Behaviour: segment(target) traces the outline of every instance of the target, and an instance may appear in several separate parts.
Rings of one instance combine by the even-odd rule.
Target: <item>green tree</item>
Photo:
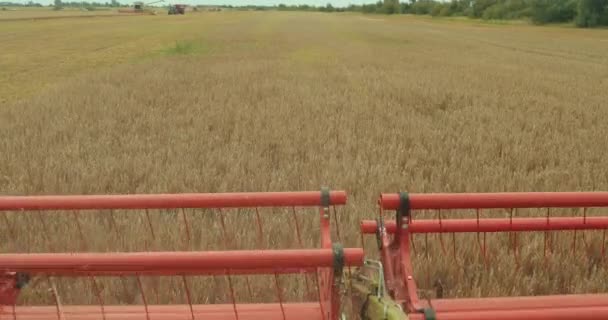
[[[572,21],[576,15],[577,9],[577,0],[535,0],[532,4],[532,13],[531,17],[533,22],[537,24],[541,24],[555,22],[563,22]]]
[[[412,13],[422,15],[430,14],[432,10],[436,3],[435,1],[429,0],[418,0],[420,1],[413,2],[411,6]]]
[[[362,6],[362,12],[365,13],[375,13],[377,8],[375,4],[365,4],[363,5]]]
[[[470,13],[471,18],[472,17],[479,18],[483,16],[484,11],[490,7],[498,3],[498,0],[475,0],[472,5]]]
[[[445,6],[441,3],[435,3],[433,7],[432,7],[430,12],[431,16],[439,16],[444,7]]]
[[[577,11],[576,19],[575,21],[577,26],[585,28],[592,27],[608,23],[607,13],[608,9],[608,0],[579,0]]]
[[[400,12],[400,9],[399,0],[384,0],[384,1],[381,8],[381,12],[385,14],[396,14]]]

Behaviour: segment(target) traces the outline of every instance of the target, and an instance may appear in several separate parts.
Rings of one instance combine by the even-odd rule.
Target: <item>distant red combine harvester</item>
[[[185,14],[186,6],[187,5],[181,4],[176,4],[171,6],[170,7],[168,13],[170,15],[182,14],[181,15]]]

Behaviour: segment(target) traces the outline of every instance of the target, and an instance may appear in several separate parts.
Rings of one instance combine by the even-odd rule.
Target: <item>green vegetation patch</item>
[[[209,48],[203,41],[199,39],[200,40],[180,40],[176,41],[173,45],[163,50],[162,53],[166,55],[192,55],[205,54],[209,52]]]

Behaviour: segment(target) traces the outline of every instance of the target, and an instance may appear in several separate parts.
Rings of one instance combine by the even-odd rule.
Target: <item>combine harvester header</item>
[[[375,235],[380,261],[365,259],[363,248],[344,248],[332,239],[331,219],[337,222],[336,208],[346,204],[346,192],[324,189],[320,191],[193,194],[43,196],[0,196],[0,215],[4,215],[2,231],[16,238],[20,236],[17,223],[25,214],[37,217],[44,229],[49,248],[48,252],[36,252],[30,247],[19,246],[11,252],[0,254],[0,319],[27,320],[137,320],[258,319],[296,320],[357,318],[375,320],[473,320],[477,319],[518,320],[608,319],[608,294],[599,294],[522,297],[443,298],[421,299],[414,273],[414,236],[451,233],[476,234],[478,246],[485,263],[489,263],[485,233],[509,233],[517,260],[517,234],[521,232],[545,232],[545,256],[551,244],[547,235],[550,231],[602,230],[605,243],[605,231],[608,227],[608,216],[587,216],[587,208],[608,207],[608,192],[536,193],[409,194],[405,193],[381,194],[378,204],[379,213],[375,220],[363,220],[360,225],[361,233]],[[89,212],[110,220],[117,239],[120,234],[114,211],[141,213],[136,215],[148,224],[153,239],[163,241],[154,229],[150,210],[181,210],[187,250],[91,251],[84,243],[86,238],[81,219]],[[249,228],[238,231],[255,233],[256,249],[191,250],[196,235],[184,209],[203,211],[204,231],[210,234],[219,227],[226,248],[242,235],[227,233],[227,213],[236,213],[231,221],[238,222],[246,216],[253,219]],[[76,226],[83,246],[81,252],[61,251],[51,246],[52,235],[48,214],[55,211],[59,214],[73,213],[72,223]],[[265,232],[275,232],[262,226],[265,221],[286,230],[290,220],[295,229],[286,233],[293,236],[290,248],[264,248]],[[125,302],[112,296],[113,287],[104,285],[104,279],[111,278],[124,285],[128,277],[135,279],[139,300]],[[193,285],[215,282],[220,278],[226,279],[225,292],[213,291],[216,295],[229,296],[229,303],[200,299],[202,289]],[[318,232],[317,245],[309,247],[304,244],[302,230],[303,220],[311,210]],[[517,209],[546,208],[546,217],[518,216]],[[582,215],[551,216],[552,208],[580,208]],[[65,286],[73,299],[90,296],[88,304],[72,303],[56,283],[73,281]],[[152,278],[177,278],[181,289],[163,287]],[[163,294],[170,296],[183,293],[185,303],[161,302]],[[502,209],[508,216],[484,218],[485,210]],[[214,212],[220,223],[210,223],[207,212]],[[437,217],[417,217],[429,211],[437,211]],[[36,290],[46,282],[48,289],[41,293]],[[298,282],[299,286],[291,286],[284,277]],[[71,292],[87,287],[93,292]],[[191,280],[200,276],[206,277],[203,282]],[[340,231],[335,224],[334,231],[340,240]],[[455,240],[452,254],[458,255]],[[252,241],[245,241],[243,247],[250,247]],[[261,296],[261,291],[275,294]]]
[[[544,232],[544,253],[546,258],[551,243],[547,232],[564,230],[608,230],[608,216],[587,217],[587,208],[608,208],[608,192],[557,192],[553,193],[486,193],[452,194],[412,194],[404,193],[382,194],[378,202],[380,216],[375,220],[361,221],[362,234],[376,234],[383,267],[382,271],[387,293],[413,320],[469,320],[484,319],[507,320],[533,320],[608,319],[608,294],[566,295],[519,297],[498,297],[455,299],[420,299],[412,265],[413,237],[418,234],[473,233],[477,235],[477,243],[485,264],[489,263],[485,233],[512,233],[513,255],[517,261],[517,232]],[[551,210],[558,208],[581,209],[583,214],[577,217],[551,217]],[[543,208],[547,214],[543,217],[515,217],[516,209]],[[505,209],[509,216],[505,218],[482,218],[483,210]],[[417,212],[422,212],[432,210],[437,212],[436,218],[416,218]],[[459,218],[455,216],[464,209],[474,214],[476,218]],[[605,231],[602,237],[602,257],[605,252]],[[455,238],[453,244],[453,257],[458,256]],[[445,259],[451,259],[442,241]],[[386,217],[386,211],[394,212],[393,218]],[[574,234],[572,249],[577,244]]]
[[[275,250],[253,250],[160,252],[86,253],[24,253],[0,254],[0,271],[4,273],[0,283],[0,319],[38,320],[49,319],[81,320],[96,319],[112,320],[135,319],[159,320],[184,319],[338,319],[341,311],[341,280],[344,267],[359,266],[363,264],[363,250],[359,248],[343,249],[340,244],[332,242],[330,230],[330,207],[346,204],[346,192],[325,190],[314,192],[187,194],[123,195],[0,197],[0,211],[15,211],[34,210],[41,212],[52,210],[62,210],[173,209],[177,208],[218,209],[256,208],[256,217],[259,224],[262,218],[257,208],[292,208],[296,220],[295,208],[318,207],[320,236],[318,248],[306,248]],[[155,305],[147,303],[142,284],[141,276],[181,276],[189,305]],[[97,277],[119,277],[135,276],[142,295],[143,305],[106,305],[97,284]],[[237,303],[234,293],[245,289],[233,287],[233,276],[246,275],[248,287],[250,278],[259,275],[274,275],[276,291],[276,301],[272,303]],[[232,302],[228,304],[192,304],[192,296],[197,288],[190,288],[188,277],[197,275],[214,276],[226,276]],[[83,277],[91,280],[99,305],[72,305],[64,304],[54,284],[54,277]],[[294,302],[284,301],[279,277],[285,274],[302,275],[316,284],[315,295],[317,301]],[[44,277],[49,281],[54,304],[45,306],[23,306],[19,304],[19,296],[23,291],[28,290],[30,279]]]

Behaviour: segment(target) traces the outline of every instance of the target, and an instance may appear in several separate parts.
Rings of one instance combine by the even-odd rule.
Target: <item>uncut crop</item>
[[[167,16],[40,21],[0,22],[10,33],[0,33],[5,69],[0,110],[0,192],[7,194],[62,194],[318,190],[323,185],[349,192],[349,205],[339,211],[340,232],[348,246],[359,246],[358,221],[376,215],[375,204],[379,192],[464,192],[608,190],[608,130],[606,101],[608,97],[608,32],[549,27],[477,25],[415,18],[305,13],[241,13],[188,14],[177,20]],[[520,242],[523,262],[518,270],[509,250],[508,234],[488,236],[492,265],[484,267],[475,237],[458,237],[458,264],[442,255],[439,239],[431,236],[427,259],[423,237],[417,240],[416,265],[422,272],[416,275],[423,290],[432,290],[433,279],[441,279],[447,296],[519,295],[607,291],[605,263],[599,255],[602,232],[589,232],[587,249],[580,241],[576,256],[568,251],[572,233],[555,234],[555,253],[546,262],[543,257],[543,234],[528,235]],[[141,216],[120,215],[120,233],[114,234],[100,211],[89,217],[79,212],[87,230],[87,250],[182,249],[183,230],[168,225],[179,222],[177,212],[154,215],[157,240],[152,239]],[[5,252],[78,250],[79,237],[71,213],[57,213],[49,218],[52,230],[49,242],[42,237],[43,225],[33,212],[28,217],[8,212],[7,217],[19,230],[19,239],[10,236],[7,224],[0,222],[0,249]],[[203,230],[190,249],[223,249],[222,236],[217,232],[203,232],[207,226],[217,226],[217,221],[189,211],[192,224]],[[267,223],[268,247],[294,244],[292,231],[269,231],[289,223],[289,216]],[[256,231],[247,224],[234,224],[230,230],[240,235],[234,239],[246,244]],[[317,230],[313,219],[303,230],[308,245],[316,244]],[[121,302],[136,298],[133,282],[113,298]],[[209,302],[215,289],[204,287],[196,299]],[[289,283],[294,296],[302,282]],[[445,245],[451,250],[452,236],[444,237]],[[365,248],[374,257],[373,240]]]

